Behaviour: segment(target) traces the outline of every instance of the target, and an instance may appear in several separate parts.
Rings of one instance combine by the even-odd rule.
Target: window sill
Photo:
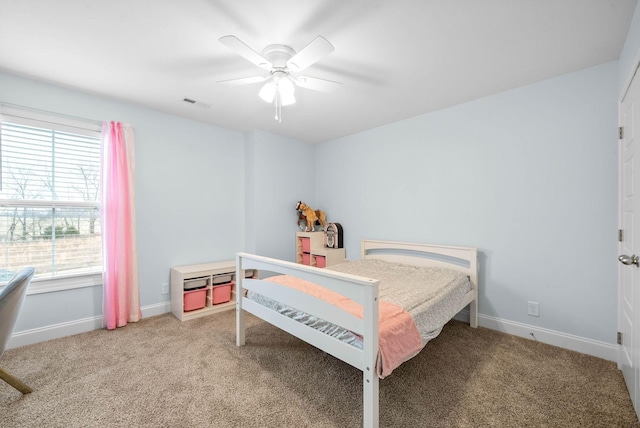
[[[57,278],[34,278],[30,284],[26,295],[40,294],[88,287],[98,286],[102,285],[102,273],[89,273],[87,274],[80,274],[56,277]]]

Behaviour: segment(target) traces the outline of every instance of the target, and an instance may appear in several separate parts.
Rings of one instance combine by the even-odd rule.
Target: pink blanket
[[[376,370],[379,377],[383,378],[387,376],[401,364],[416,355],[424,346],[419,332],[411,315],[401,307],[380,299],[379,304],[379,350]],[[346,297],[310,282],[289,275],[282,275],[269,278],[266,280],[294,288],[321,299],[334,305],[362,319],[363,315],[363,309],[361,305]]]

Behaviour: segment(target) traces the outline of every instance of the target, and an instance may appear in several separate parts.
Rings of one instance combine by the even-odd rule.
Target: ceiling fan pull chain
[[[280,124],[281,122],[281,115],[282,117],[281,110],[281,97],[278,89],[277,88],[275,95],[274,103],[275,105],[276,113],[275,118]]]

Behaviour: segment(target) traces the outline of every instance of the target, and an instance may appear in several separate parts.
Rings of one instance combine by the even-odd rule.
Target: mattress
[[[379,287],[379,299],[381,305],[396,306],[407,312],[412,318],[420,338],[417,346],[411,345],[401,357],[386,365],[380,364],[377,370],[381,378],[391,373],[394,368],[417,354],[428,342],[439,334],[443,327],[459,310],[465,296],[471,289],[471,284],[467,276],[454,270],[430,267],[419,267],[371,259],[365,259],[339,264],[326,268],[336,271],[380,280]],[[279,313],[332,336],[359,349],[363,349],[363,342],[360,336],[339,326],[330,323],[317,316],[313,316],[254,292],[247,292],[248,298]],[[290,285],[294,278],[281,275],[266,279],[270,281]],[[381,348],[380,355],[385,354]],[[383,333],[381,325],[381,338]]]
[[[421,267],[372,259],[365,259],[335,265],[328,268],[336,271],[380,280],[379,289],[379,299],[399,306],[411,314],[423,340],[424,344],[439,334],[443,326],[456,315],[465,296],[472,288],[468,275],[450,269],[431,267]]]

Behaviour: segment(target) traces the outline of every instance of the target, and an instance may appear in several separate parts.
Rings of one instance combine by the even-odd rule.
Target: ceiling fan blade
[[[331,92],[336,89],[343,85],[339,82],[308,76],[298,76],[293,80],[298,86],[309,89],[322,92]]]
[[[287,67],[292,71],[297,72],[305,69],[329,54],[334,51],[334,47],[328,40],[321,36],[318,36],[291,58],[287,62]]]
[[[235,52],[250,62],[266,70],[271,70],[272,64],[265,58],[235,36],[231,35],[220,37],[219,42]]]
[[[269,79],[270,76],[253,76],[249,77],[230,79],[226,80],[218,81],[216,83],[228,86],[236,86],[249,84],[263,82]]]

